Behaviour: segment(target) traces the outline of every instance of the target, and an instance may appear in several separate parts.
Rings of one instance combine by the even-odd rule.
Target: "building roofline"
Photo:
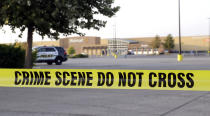
[[[83,38],[81,37],[90,38],[102,38],[98,36],[71,36],[73,37],[69,37],[59,38],[60,39],[65,39],[78,38]]]

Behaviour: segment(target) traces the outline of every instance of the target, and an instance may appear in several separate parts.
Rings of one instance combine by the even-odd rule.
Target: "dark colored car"
[[[63,61],[64,62],[68,60],[68,57],[66,52],[62,47],[48,46],[42,46],[40,47],[36,47],[35,49],[37,52],[37,57],[36,62],[40,63],[45,62],[49,65],[53,65],[51,64],[54,63],[57,65],[61,65]]]

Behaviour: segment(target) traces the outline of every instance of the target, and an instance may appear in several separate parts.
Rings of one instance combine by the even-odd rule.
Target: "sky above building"
[[[99,30],[100,31],[94,30],[82,30],[82,32],[86,33],[86,36],[98,36],[104,38],[111,38],[115,37],[115,31],[116,33],[116,37],[119,38],[142,37],[152,37],[156,35],[165,36],[169,34],[176,36],[178,35],[178,0],[116,0],[114,4],[121,7],[120,11],[116,15],[116,16],[110,19],[102,17],[99,17],[107,21],[106,27]],[[209,31],[210,11],[210,0],[181,0],[181,31],[183,36],[191,36],[208,35]],[[22,38],[18,38],[18,34],[15,34],[11,32],[9,27],[5,27],[2,29],[0,29],[0,43],[8,43],[16,41],[14,40],[22,41],[26,41],[26,37],[27,33],[25,31]],[[39,41],[43,39],[36,34],[34,34],[34,41]],[[51,40],[46,38],[43,40]],[[76,35],[68,35],[71,36],[78,36]]]

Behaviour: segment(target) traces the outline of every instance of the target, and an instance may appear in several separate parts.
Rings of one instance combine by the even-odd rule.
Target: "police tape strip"
[[[95,70],[83,69],[85,70],[77,69],[0,69],[0,87],[35,87],[58,88],[91,88],[114,89],[141,89],[164,90],[185,90],[206,91],[210,91],[210,71],[196,70]]]

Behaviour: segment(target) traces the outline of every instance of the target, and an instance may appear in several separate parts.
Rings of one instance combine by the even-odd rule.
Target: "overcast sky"
[[[121,7],[120,11],[115,15],[117,16],[110,19],[105,19],[108,21],[106,27],[101,29],[100,31],[92,30],[84,30],[87,36],[98,36],[104,38],[114,38],[114,25],[116,25],[116,34],[117,38],[141,37],[152,37],[156,35],[165,36],[170,33],[174,36],[178,36],[178,0],[116,0],[115,5],[119,5]],[[181,14],[182,36],[188,36],[209,35],[209,28],[210,8],[210,0],[181,0]],[[22,39],[18,39],[18,38],[17,34],[13,34],[8,27],[4,27],[5,33],[0,29],[0,43],[10,42],[14,42],[15,39],[17,39],[20,41],[26,41],[26,32]],[[40,36],[36,35],[34,37],[34,41],[38,41],[42,40]],[[49,40],[48,38],[44,40]],[[74,36],[76,35],[71,35]]]

